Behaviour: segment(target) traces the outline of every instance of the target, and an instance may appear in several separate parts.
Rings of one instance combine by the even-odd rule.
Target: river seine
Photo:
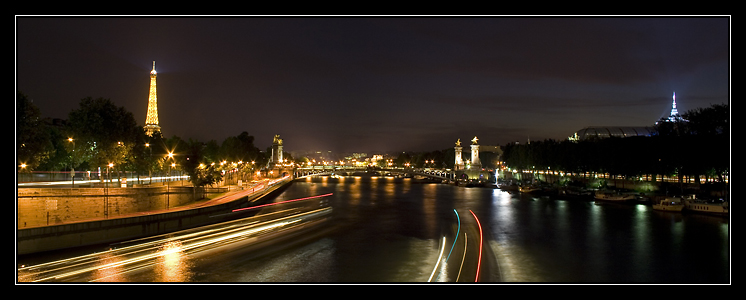
[[[165,278],[163,268],[126,275],[122,281],[137,282],[171,281],[213,283],[417,283],[445,280],[432,277],[443,244],[442,237],[454,229],[459,211],[463,222],[471,212],[479,218],[484,236],[483,270],[479,282],[510,283],[590,284],[730,284],[730,235],[728,217],[656,211],[648,204],[597,203],[591,200],[569,200],[545,197],[532,197],[491,188],[471,188],[435,183],[424,183],[415,179],[367,176],[345,176],[341,177],[311,177],[293,182],[274,202],[324,195],[333,209],[332,218],[316,229],[290,243],[272,245],[260,251],[217,251],[209,256],[191,259],[185,257]],[[476,240],[476,235],[469,234],[468,239]]]
[[[427,282],[437,258],[439,242],[445,230],[454,225],[454,211],[473,211],[482,221],[486,243],[499,267],[492,279],[498,282],[565,283],[671,283],[728,284],[730,280],[730,254],[728,217],[654,211],[650,205],[636,204],[597,203],[593,201],[535,198],[491,188],[471,188],[432,183],[418,183],[416,179],[361,176],[341,177],[316,177],[294,182],[276,201],[333,193],[329,198],[339,228],[331,233],[314,238],[307,242],[254,259],[229,260],[196,273],[194,281],[261,282],[358,282],[368,283],[391,282]]]

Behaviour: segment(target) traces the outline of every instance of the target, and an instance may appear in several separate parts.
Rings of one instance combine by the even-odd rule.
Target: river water
[[[443,230],[453,224],[454,210],[463,211],[473,210],[481,219],[489,245],[499,265],[500,281],[505,282],[579,283],[698,283],[713,284],[730,282],[730,266],[729,223],[727,217],[654,211],[650,205],[636,204],[598,203],[582,200],[566,200],[513,194],[494,188],[468,188],[442,184],[420,183],[414,179],[378,177],[317,177],[294,183],[278,200],[328,193],[334,193],[330,200],[340,223],[346,224],[341,230],[309,244],[277,255],[274,263],[263,262],[269,270],[284,266],[288,258],[295,271],[275,280],[281,281],[364,282],[423,282],[430,273]],[[265,279],[249,275],[249,279]]]
[[[582,200],[569,200],[513,194],[494,188],[470,188],[434,183],[425,183],[414,179],[367,176],[347,176],[343,177],[312,177],[296,181],[277,197],[276,202],[326,194],[335,216],[323,225],[323,230],[317,230],[289,243],[271,246],[261,251],[217,251],[209,256],[196,259],[181,258],[179,266],[169,271],[172,277],[163,277],[163,271],[156,270],[128,275],[123,281],[146,282],[157,281],[206,282],[362,283],[406,283],[427,282],[433,271],[443,234],[453,228],[456,217],[453,211],[472,212],[480,218],[484,233],[485,256],[497,265],[485,279],[493,282],[514,283],[725,284],[730,284],[730,252],[729,221],[727,217],[654,211],[650,205],[605,203]]]

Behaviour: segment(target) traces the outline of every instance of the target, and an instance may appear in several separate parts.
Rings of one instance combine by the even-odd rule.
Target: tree
[[[659,133],[657,138],[661,140],[661,144],[671,151],[660,155],[662,160],[666,161],[666,171],[672,173],[678,173],[680,181],[684,175],[694,175],[697,180],[699,175],[710,175],[715,174],[720,182],[724,181],[723,175],[729,173],[730,155],[730,133],[729,116],[730,112],[728,104],[716,104],[706,108],[699,108],[685,112],[680,119],[673,122],[662,120],[656,124],[656,129]]]
[[[258,161],[261,157],[260,150],[253,145],[254,137],[244,131],[237,136],[226,138],[221,145],[219,151],[219,159],[232,162],[245,161],[243,162],[252,161]]]
[[[35,169],[41,164],[48,160],[55,151],[50,139],[50,134],[42,124],[40,110],[30,101],[26,95],[18,90],[16,102],[16,143],[17,165],[26,164],[25,170],[29,171]]]
[[[200,187],[207,185],[212,185],[222,180],[222,173],[220,169],[218,169],[219,164],[215,164],[214,161],[209,161],[205,155],[206,152],[204,144],[198,141],[190,139],[187,143],[182,141],[179,144],[180,150],[175,160],[188,175],[193,186]]]
[[[137,144],[145,141],[143,128],[138,126],[132,114],[123,107],[118,107],[110,99],[88,97],[81,99],[79,108],[70,112],[68,116],[68,122],[71,136],[76,142],[76,151],[80,151],[81,159],[89,162],[92,167],[105,166],[112,162],[119,169],[133,166],[125,162],[133,162],[133,149]]]

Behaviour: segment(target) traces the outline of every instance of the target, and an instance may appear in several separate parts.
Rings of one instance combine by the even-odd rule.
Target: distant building
[[[650,136],[655,135],[656,131],[653,127],[630,127],[608,126],[601,126],[597,127],[587,127],[579,130],[567,139],[574,141],[580,141],[593,138],[605,138],[616,137],[620,138],[636,136]]]
[[[593,127],[587,127],[579,130],[567,139],[575,142],[593,138],[605,138],[616,137],[620,138],[636,136],[652,136],[658,134],[653,126],[640,126],[636,127],[622,126],[597,126]],[[662,121],[666,122],[687,121],[681,117],[678,111],[674,91],[672,106],[669,116]]]

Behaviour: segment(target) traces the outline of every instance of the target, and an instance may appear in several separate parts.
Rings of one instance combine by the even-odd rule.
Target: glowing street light
[[[72,155],[71,170],[71,176],[72,186],[74,189],[74,178],[75,174],[74,167],[74,154]],[[73,143],[73,153],[75,150],[75,143],[73,139],[74,138],[69,137],[68,140],[69,142]]]

